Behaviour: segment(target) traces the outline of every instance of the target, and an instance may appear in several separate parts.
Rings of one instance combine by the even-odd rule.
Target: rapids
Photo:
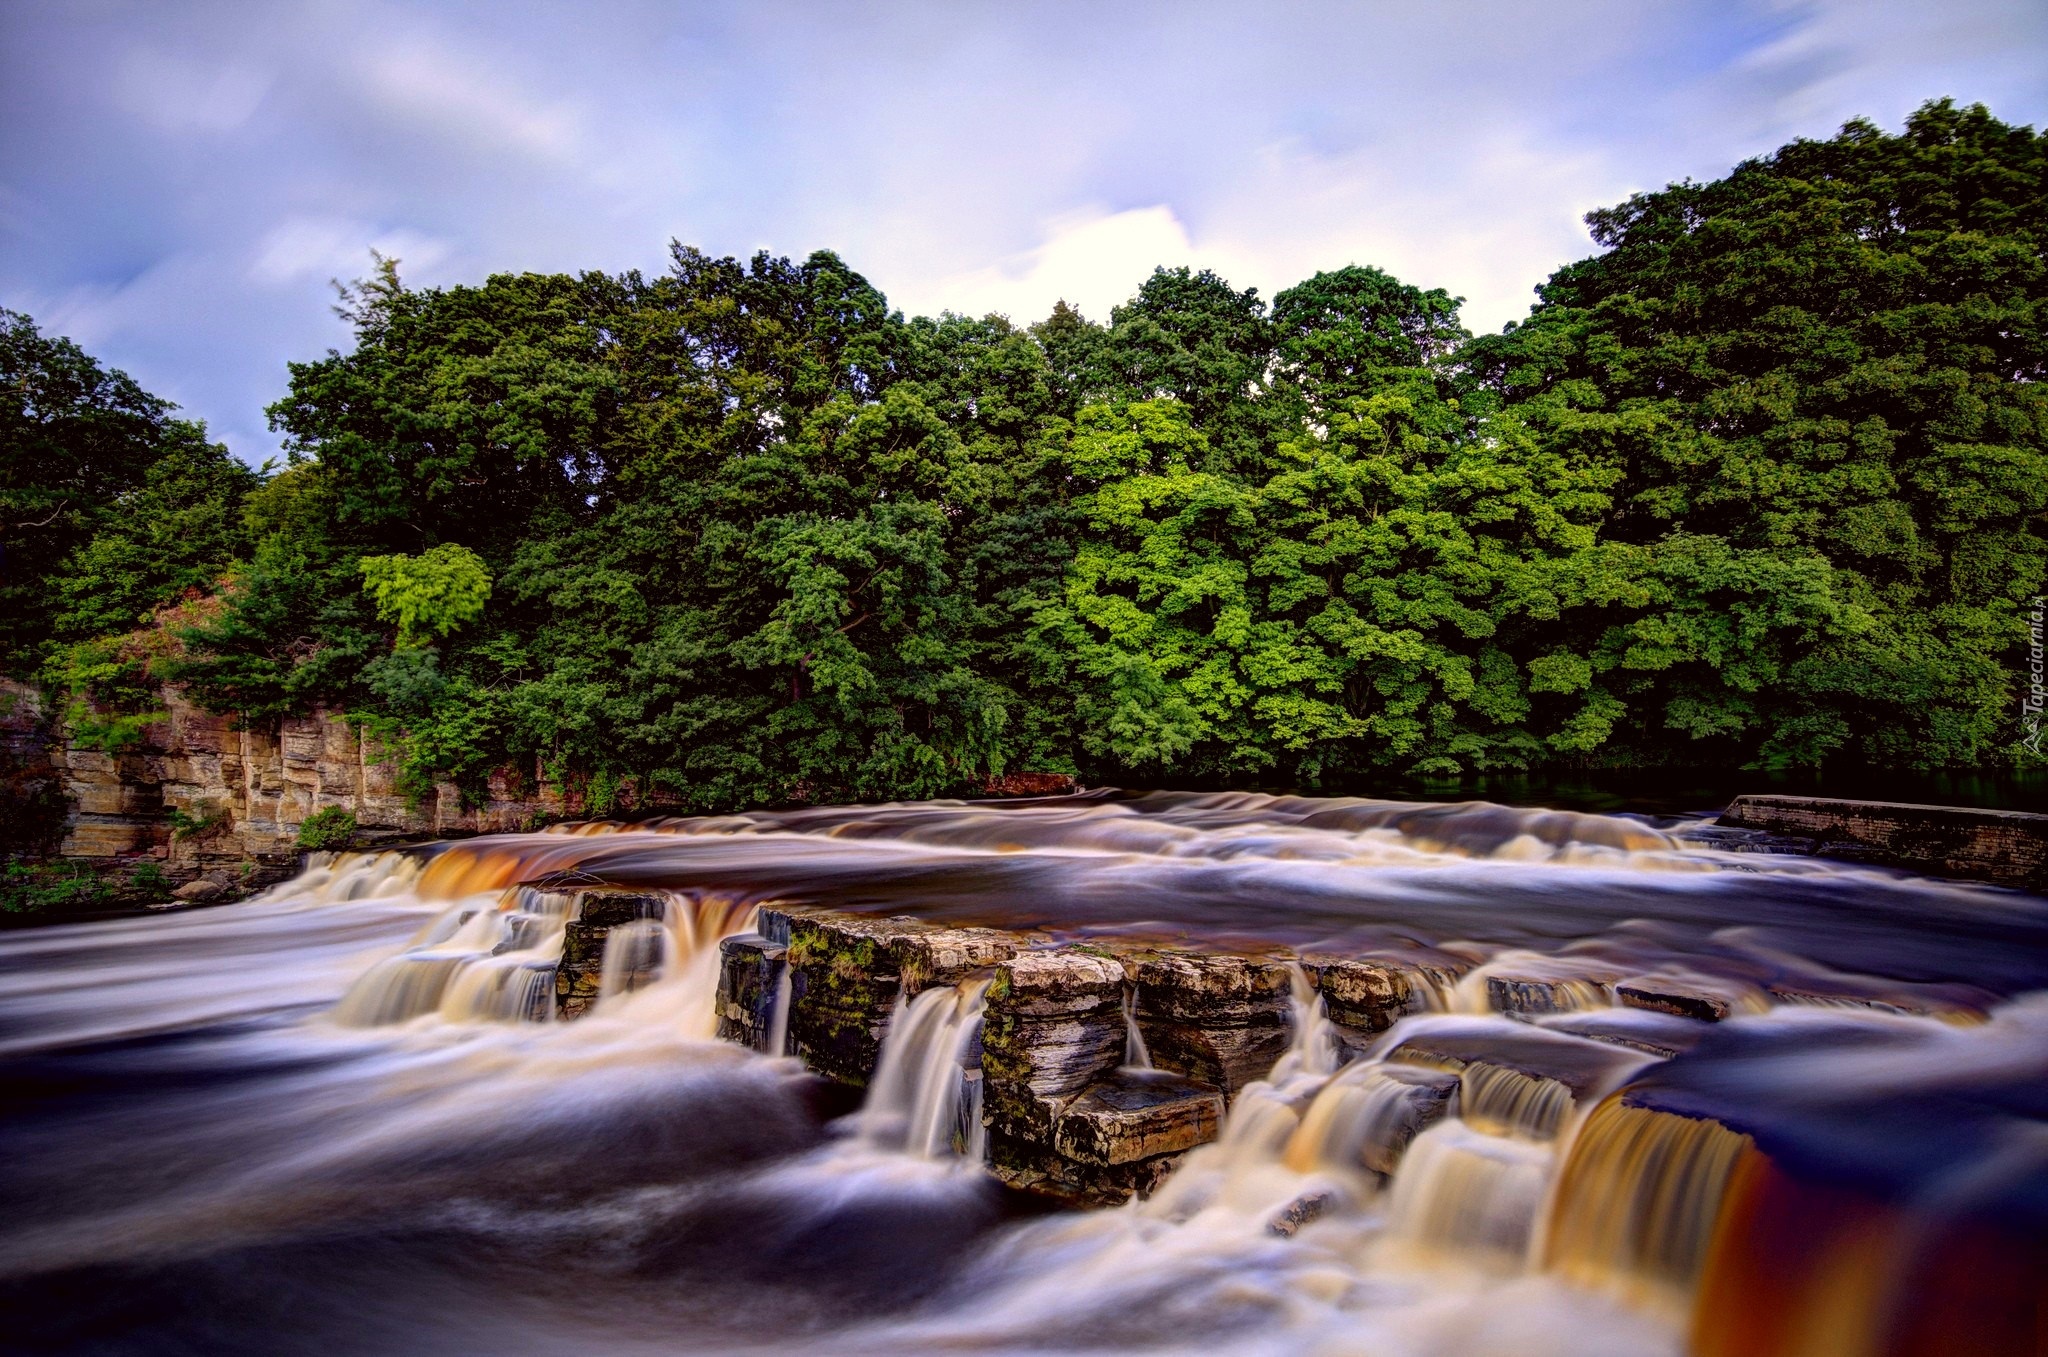
[[[1161,795],[841,808],[560,829],[316,860],[296,879],[242,904],[0,935],[0,1332],[16,1350],[61,1353],[1175,1352],[1443,1354],[1880,1354],[2033,1352],[2048,1333],[2048,900],[2009,891],[1730,848],[1687,821],[1299,797]],[[1150,1197],[1116,1209],[1048,1213],[997,1187],[980,1166],[980,977],[899,1000],[870,1090],[858,1104],[783,1059],[713,1040],[719,938],[747,931],[769,902],[997,926],[1060,942],[1394,958],[1442,981],[1390,1029],[1348,1045],[1297,966],[1290,1048]],[[663,912],[611,930],[594,1007],[572,1023],[554,1018],[553,978],[576,882],[655,892]],[[1637,992],[1675,994],[1720,1022],[1621,1004]],[[1133,1018],[1125,1064],[1150,1063]],[[783,1049],[785,983],[769,1046]]]

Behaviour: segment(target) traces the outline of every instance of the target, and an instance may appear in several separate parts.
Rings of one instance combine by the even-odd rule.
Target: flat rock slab
[[[1810,851],[1827,852],[1839,845],[1852,845],[1857,858],[2040,891],[2048,890],[2048,815],[2014,811],[1772,795],[1738,796],[1719,817],[1718,825],[1800,838],[1816,846]]]
[[[1060,1112],[1054,1125],[1053,1146],[1061,1154],[1085,1164],[1120,1165],[1186,1151],[1217,1137],[1225,1107],[1219,1089],[1165,1071],[1119,1070],[1092,1083]]]

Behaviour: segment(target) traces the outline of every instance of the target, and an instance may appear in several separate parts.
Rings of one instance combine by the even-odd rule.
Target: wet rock
[[[989,1131],[987,1169],[1007,1187],[1070,1207],[1103,1207],[1119,1205],[1135,1197],[1147,1197],[1162,1183],[1182,1157],[1174,1153],[1122,1164],[1105,1166],[1079,1162],[1059,1153],[1047,1141]]]
[[[1125,1044],[1124,969],[1108,957],[1074,948],[1020,953],[1001,966],[985,997],[983,1030],[984,1116],[992,1131],[1049,1142],[1057,1115],[1065,1101],[1118,1066]]]
[[[1281,963],[1252,957],[1174,952],[1151,952],[1134,955],[1125,962],[1137,994],[1136,1017],[1154,1066],[1219,1087],[1229,1096],[1268,1073],[1290,1042],[1289,970]]]
[[[1552,977],[1493,973],[1485,978],[1489,1007],[1500,1013],[1533,1014],[1552,1014],[1605,1006],[1609,1003],[1609,989],[1616,977]]]
[[[850,1085],[865,1086],[877,1063],[881,1039],[900,994],[910,996],[933,985],[953,984],[1014,954],[1020,942],[1014,935],[991,929],[949,928],[909,919],[881,919],[807,907],[774,907],[761,910],[763,937],[784,943],[793,985],[789,1032],[790,1053],[800,1056],[812,1071]]]
[[[1282,1238],[1292,1238],[1306,1225],[1325,1214],[1334,1203],[1334,1195],[1326,1190],[1302,1195],[1291,1202],[1272,1218],[1266,1226],[1267,1233]]]
[[[660,893],[601,887],[576,890],[571,919],[565,927],[562,955],[555,974],[556,1015],[563,1019],[573,1019],[587,1012],[599,997],[606,940],[612,928],[635,920],[666,917],[668,899]]]
[[[189,882],[170,892],[176,899],[189,902],[207,902],[219,899],[227,893],[228,888],[220,882],[201,878]]]
[[[1431,1009],[1433,992],[1447,987],[1456,979],[1453,973],[1390,960],[1307,956],[1302,964],[1323,998],[1326,1014],[1337,1027],[1340,1041],[1356,1052],[1368,1047],[1372,1037],[1389,1028],[1402,1017]]]
[[[2048,888],[2048,815],[2011,811],[1857,801],[1781,795],[1747,795],[1736,798],[1719,818],[1719,825],[1805,839],[1821,855],[1884,863],[2038,890]]]
[[[1624,980],[1613,986],[1616,1000],[1627,1006],[1666,1013],[1679,1017],[1709,1022],[1721,1021],[1729,1016],[1733,1006],[1727,997],[1659,978],[1652,977]]]
[[[1061,948],[1020,953],[1000,967],[985,999],[982,1068],[989,1171],[1012,1187],[1075,1205],[1109,1205],[1151,1192],[1186,1150],[1216,1137],[1224,1107],[1221,1089],[1171,1072],[1119,1069],[1125,1046],[1125,969],[1118,961],[1091,950]]]
[[[786,949],[755,933],[727,937],[720,942],[720,977],[716,999],[717,1037],[763,1051],[767,1051],[779,985],[786,963]]]
[[[1577,1111],[1590,1105],[1651,1061],[1644,1053],[1543,1028],[1482,1019],[1419,1034],[1390,1051],[1388,1060],[1454,1071],[1460,1076],[1460,1113],[1466,1120],[1541,1139],[1555,1136]]]
[[[1216,1138],[1224,1109],[1222,1095],[1217,1088],[1161,1071],[1117,1070],[1091,1084],[1062,1108],[1054,1124],[1052,1147],[1063,1156],[1085,1164],[1120,1165],[1165,1155],[1177,1155]]]

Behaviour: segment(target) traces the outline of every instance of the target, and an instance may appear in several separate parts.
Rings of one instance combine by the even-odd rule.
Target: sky
[[[1712,178],[1797,136],[1825,137],[1856,115],[1893,128],[1929,97],[1985,103],[2007,122],[2048,125],[2048,1],[2034,0],[1625,0],[1141,3],[586,0],[586,4],[0,0],[0,301],[138,378],[253,463],[278,453],[262,409],[286,391],[288,365],[349,344],[328,280],[366,274],[372,249],[397,257],[409,286],[464,284],[504,271],[661,270],[671,238],[723,255],[834,249],[909,314],[1000,312],[1029,323],[1063,297],[1101,320],[1159,265],[1208,267],[1267,296],[1322,269],[1367,263],[1464,298],[1467,326],[1488,331],[1525,314],[1537,282],[1592,249],[1583,213],[1679,178]]]

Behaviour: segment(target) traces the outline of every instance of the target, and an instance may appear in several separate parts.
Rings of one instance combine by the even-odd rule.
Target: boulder
[[[189,902],[204,902],[217,900],[227,893],[228,887],[222,883],[204,878],[200,878],[186,883],[171,892],[176,899]]]

